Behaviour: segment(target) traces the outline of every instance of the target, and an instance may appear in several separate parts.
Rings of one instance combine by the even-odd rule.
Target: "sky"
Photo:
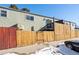
[[[26,8],[30,9],[30,12],[42,15],[53,17],[60,19],[67,20],[68,21],[75,22],[79,27],[79,4],[16,4],[17,7],[21,9],[22,8]],[[0,6],[6,6],[4,7],[8,6],[7,7],[11,4],[0,4]]]

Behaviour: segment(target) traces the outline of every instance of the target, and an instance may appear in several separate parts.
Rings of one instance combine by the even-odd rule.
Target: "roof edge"
[[[20,10],[15,10],[11,8],[5,7],[0,6],[0,8],[6,9],[19,12],[26,13],[39,16],[45,17],[53,19],[53,17],[46,16],[33,13],[29,12],[24,12]]]

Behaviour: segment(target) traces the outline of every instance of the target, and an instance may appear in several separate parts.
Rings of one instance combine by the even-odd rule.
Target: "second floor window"
[[[52,28],[52,20],[48,20],[50,19],[46,20],[46,24],[47,28]]]
[[[1,16],[6,17],[7,17],[7,11],[1,10]]]
[[[52,23],[52,20],[48,20],[50,19],[46,20],[46,24]]]
[[[31,20],[34,21],[34,17],[32,16],[28,16],[27,14],[26,18],[27,20]]]
[[[47,24],[47,28],[52,28],[52,23],[48,23],[50,24]]]

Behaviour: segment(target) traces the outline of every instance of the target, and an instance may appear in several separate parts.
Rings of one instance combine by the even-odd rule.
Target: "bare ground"
[[[15,53],[21,55],[28,55],[34,53],[36,52],[34,51],[37,51],[43,48],[47,47],[47,45],[45,45],[41,43],[42,44],[35,44],[27,46],[14,48],[2,50],[0,50],[0,55],[2,55],[8,53]]]

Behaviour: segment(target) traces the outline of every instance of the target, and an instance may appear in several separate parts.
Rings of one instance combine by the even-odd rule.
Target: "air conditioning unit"
[[[18,28],[22,30],[24,29],[24,26],[22,25],[18,25]]]

